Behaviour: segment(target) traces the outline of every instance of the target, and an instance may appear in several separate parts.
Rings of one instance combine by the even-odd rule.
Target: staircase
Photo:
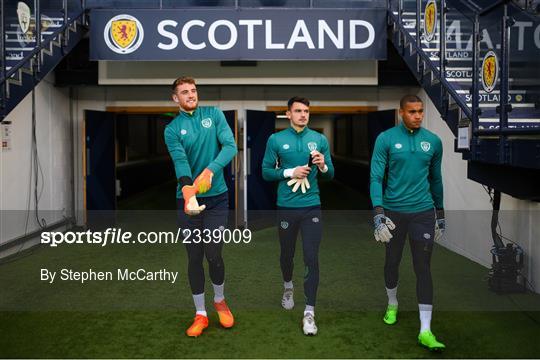
[[[388,18],[390,39],[419,83],[425,90],[456,137],[455,148],[468,163],[468,178],[518,198],[540,200],[540,18],[532,12],[523,10],[509,0],[388,0]],[[80,40],[86,31],[84,0],[0,0],[0,30],[5,36],[0,37],[1,64],[0,81],[0,121],[43,79]]]
[[[394,45],[429,96],[456,137],[455,151],[462,153],[464,159],[468,161],[468,177],[485,185],[517,197],[540,200],[540,39],[535,39],[540,31],[540,18],[519,8],[510,1],[482,0],[390,0],[388,16],[391,40]]]
[[[1,31],[4,35],[0,41],[2,64],[0,76],[0,121],[4,119],[7,115],[60,61],[82,38],[86,30],[84,22],[84,12],[80,1],[69,0],[57,1],[19,1],[1,0],[1,8]],[[40,21],[36,22],[36,14],[39,14]]]

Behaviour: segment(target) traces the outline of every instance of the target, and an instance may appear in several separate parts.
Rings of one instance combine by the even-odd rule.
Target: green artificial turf
[[[401,313],[399,324],[389,327],[381,322],[381,313],[369,312],[354,312],[320,311],[317,315],[320,331],[316,337],[307,337],[301,334],[299,320],[301,310],[287,312],[276,309],[267,311],[243,311],[236,314],[237,325],[232,329],[225,330],[218,328],[214,313],[210,314],[211,324],[202,337],[195,339],[183,335],[184,325],[191,320],[191,313],[166,311],[110,312],[62,312],[2,313],[2,336],[0,340],[0,356],[31,358],[37,357],[56,358],[68,357],[87,358],[232,358],[430,358],[434,357],[455,358],[537,358],[540,350],[537,340],[538,326],[531,326],[531,321],[519,313],[482,313],[438,312],[434,323],[437,335],[447,344],[447,350],[441,354],[433,354],[416,345],[417,315],[413,312]]]
[[[300,328],[303,306],[302,276],[303,272],[301,241],[297,245],[294,280],[296,308],[290,312],[280,308],[282,282],[279,267],[279,248],[276,228],[269,228],[254,232],[251,244],[224,246],[226,273],[226,297],[236,317],[236,326],[229,330],[219,328],[215,313],[211,307],[211,287],[207,278],[207,303],[211,325],[201,338],[193,339],[183,335],[194,314],[186,273],[186,255],[182,244],[142,245],[40,247],[0,265],[0,358],[161,358],[420,358],[429,357],[464,358],[540,358],[540,296],[532,294],[497,295],[489,291],[485,280],[487,269],[440,246],[435,246],[432,262],[435,297],[432,330],[448,347],[443,354],[432,354],[417,345],[418,321],[414,276],[409,249],[405,249],[401,267],[399,291],[400,311],[397,325],[387,326],[382,321],[386,300],[383,278],[384,247],[373,240],[369,213],[328,211],[323,214],[324,230],[320,253],[320,283],[316,317],[320,333],[315,337],[304,337]],[[84,284],[61,282],[47,284],[39,280],[40,268],[59,269],[64,267],[79,269],[112,270],[119,267],[158,269],[165,268],[180,272],[177,284],[162,282],[89,282]],[[119,213],[117,227],[134,232],[145,230],[175,230],[174,212],[142,212],[126,211]]]

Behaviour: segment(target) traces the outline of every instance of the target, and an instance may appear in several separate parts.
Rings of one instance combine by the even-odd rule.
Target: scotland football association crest
[[[425,141],[422,141],[420,145],[421,145],[421,147],[424,152],[428,152],[430,149],[430,143]]]
[[[201,121],[201,125],[205,128],[210,128],[212,124],[212,120],[210,118],[206,118]]]
[[[35,18],[31,18],[31,11],[29,7],[23,2],[19,2],[18,5],[17,11],[19,23],[19,26],[16,31],[17,41],[21,48],[30,47],[34,47],[36,40],[35,32],[36,34],[36,27]],[[50,26],[54,24],[54,20],[46,15],[42,14],[41,17],[41,32],[43,33],[47,31]]]
[[[20,27],[23,34],[26,34],[30,26],[31,11],[30,10],[29,6],[25,3],[21,1],[22,2],[18,2],[17,7],[17,14]]]
[[[133,52],[139,48],[142,43],[144,36],[144,31],[142,25],[135,17],[125,14],[114,16],[106,25],[104,31],[104,38],[107,45],[113,52],[120,54],[128,54]]]
[[[490,50],[485,54],[482,64],[482,70],[481,77],[483,89],[488,93],[492,92],[496,86],[498,80],[499,72],[499,65],[497,56],[494,51]]]
[[[435,0],[429,0],[425,7],[424,14],[424,36],[425,40],[429,42],[432,41],[436,32],[437,24],[437,6]]]
[[[317,150],[317,143],[315,142],[310,142],[306,145],[308,145],[308,148],[310,151],[311,152],[315,150]]]
[[[285,230],[286,229],[287,229],[289,225],[288,222],[284,221],[281,221],[280,224],[281,228]]]

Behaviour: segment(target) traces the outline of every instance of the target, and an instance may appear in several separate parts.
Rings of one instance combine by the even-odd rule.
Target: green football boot
[[[398,305],[392,305],[388,304],[387,309],[384,317],[383,320],[386,324],[391,325],[395,324],[397,321]]]
[[[425,347],[431,351],[441,351],[445,349],[445,345],[437,340],[434,334],[429,330],[425,330],[418,335],[418,342],[421,346]]]

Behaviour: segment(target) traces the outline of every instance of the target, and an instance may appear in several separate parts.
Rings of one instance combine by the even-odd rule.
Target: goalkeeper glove
[[[309,188],[310,190],[310,184],[307,178],[300,179],[296,178],[289,180],[287,183],[288,186],[293,186],[292,191],[292,192],[296,192],[299,188],[301,189],[302,193],[306,193]]]
[[[375,240],[386,243],[393,237],[390,231],[395,229],[395,225],[389,218],[385,216],[383,208],[379,206],[375,207],[374,226],[375,227],[374,234]]]
[[[444,209],[437,209],[436,212],[435,233],[435,241],[439,241],[443,236],[445,229],[445,216]]]
[[[213,172],[207,168],[205,168],[201,174],[196,178],[193,185],[194,185],[196,189],[198,194],[202,194],[208,192],[210,189],[212,184]]]
[[[188,177],[183,177],[178,180],[182,186],[181,189],[184,201],[184,211],[187,215],[194,216],[199,214],[205,209],[206,205],[199,205],[197,199],[196,200],[197,188],[192,184],[192,180]]]

